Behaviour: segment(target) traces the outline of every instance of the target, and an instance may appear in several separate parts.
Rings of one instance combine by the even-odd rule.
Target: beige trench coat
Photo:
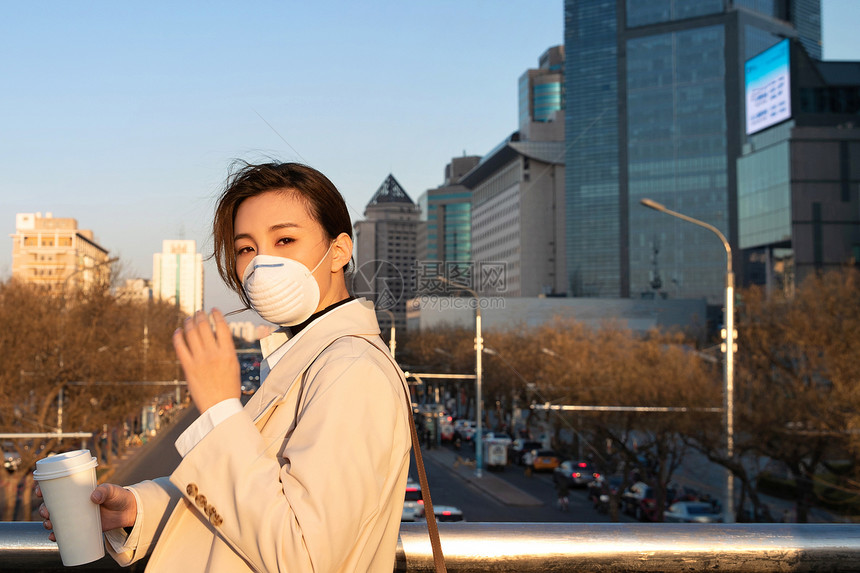
[[[135,551],[116,555],[108,543],[107,549],[121,565],[127,565],[152,551],[146,571],[213,572],[264,571],[317,572],[383,571],[390,573],[393,569],[409,463],[410,437],[406,381],[382,342],[372,305],[360,299],[334,309],[312,324],[280,360],[242,412],[223,421],[187,454],[172,476],[133,485],[143,503],[141,542]]]

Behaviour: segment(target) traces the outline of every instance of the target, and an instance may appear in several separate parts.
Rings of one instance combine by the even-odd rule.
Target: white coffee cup
[[[77,450],[59,454],[37,461],[33,476],[38,482],[48,511],[58,545],[63,565],[68,566],[84,564],[101,559],[104,555],[104,546],[99,506],[90,500],[90,495],[97,486],[96,469],[97,459],[91,455],[89,450]]]

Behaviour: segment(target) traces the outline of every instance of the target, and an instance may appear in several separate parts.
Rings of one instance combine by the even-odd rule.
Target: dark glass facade
[[[634,27],[692,18],[705,15],[719,13],[723,10],[723,0],[626,0],[626,19],[628,27]]]
[[[569,291],[573,296],[611,297],[619,296],[621,289],[619,251],[620,245],[618,95],[618,65],[616,0],[575,1],[567,0],[565,4],[565,78],[567,103],[565,109],[566,169],[566,244]]]
[[[627,43],[627,164],[629,201],[630,277],[631,296],[649,295],[653,292],[719,294],[725,273],[725,254],[716,235],[674,218],[656,219],[654,212],[638,206],[641,198],[651,198],[689,216],[711,223],[728,236],[727,197],[726,101],[724,84],[725,70],[725,28],[719,25],[630,39]]]
[[[567,268],[572,296],[706,298],[710,305],[722,304],[727,257],[716,236],[700,227],[642,207],[638,200],[648,197],[670,208],[713,225],[725,234],[735,248],[738,242],[738,208],[737,160],[746,141],[744,129],[743,62],[784,37],[799,35],[803,44],[818,45],[820,38],[820,0],[565,0],[565,35]],[[784,199],[773,204],[779,212]]]

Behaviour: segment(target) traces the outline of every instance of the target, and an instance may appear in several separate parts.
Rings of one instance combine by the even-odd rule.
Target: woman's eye
[[[294,240],[291,238],[286,237],[278,240],[277,243],[279,245],[284,245],[292,243]]]
[[[241,247],[236,250],[236,255],[238,256],[253,252],[253,248],[249,246],[244,246],[246,247]]]

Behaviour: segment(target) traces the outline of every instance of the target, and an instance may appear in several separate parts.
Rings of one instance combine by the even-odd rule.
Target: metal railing
[[[439,530],[448,570],[452,573],[555,572],[680,572],[714,570],[735,572],[804,571],[860,571],[860,526],[851,524],[749,524],[489,523],[463,523],[440,523]],[[0,571],[50,573],[64,571],[56,544],[49,541],[40,522],[0,522]],[[412,573],[434,571],[432,552],[425,523],[402,523],[394,571]],[[76,567],[75,571],[123,571],[109,556],[90,565]]]

